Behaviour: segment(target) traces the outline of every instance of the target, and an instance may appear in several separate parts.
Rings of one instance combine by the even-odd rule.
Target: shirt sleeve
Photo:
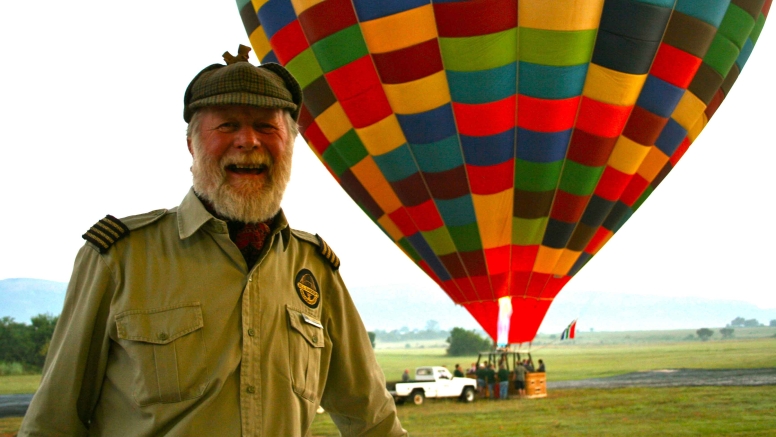
[[[370,340],[356,309],[338,273],[334,273],[333,282],[336,289],[336,298],[331,300],[330,317],[327,318],[327,327],[332,343],[332,354],[326,383],[321,404],[326,410],[344,437],[355,436],[406,436],[407,432],[402,428],[398,418],[394,401],[387,391],[383,374],[376,361]]]
[[[102,256],[91,246],[85,245],[78,253],[67,291],[64,306],[53,335],[45,362],[40,386],[34,396],[23,421],[18,436],[87,436],[90,417],[99,396],[106,365],[109,345],[107,320],[115,282],[111,271]]]

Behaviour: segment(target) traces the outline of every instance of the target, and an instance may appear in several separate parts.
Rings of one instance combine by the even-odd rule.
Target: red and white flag
[[[575,333],[577,320],[575,319],[563,332],[560,339],[563,340],[570,339],[574,339],[575,337]]]

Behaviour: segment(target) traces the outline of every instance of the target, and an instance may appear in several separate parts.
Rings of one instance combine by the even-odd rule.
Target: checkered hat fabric
[[[298,120],[302,99],[301,87],[294,77],[281,65],[274,63],[266,63],[257,67],[247,62],[237,62],[230,65],[214,64],[203,69],[192,81],[186,91],[184,98],[184,120],[188,123],[196,110],[206,106],[227,105],[245,105],[270,108],[289,109],[294,119]]]

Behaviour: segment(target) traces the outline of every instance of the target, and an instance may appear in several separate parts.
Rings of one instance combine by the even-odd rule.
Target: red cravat
[[[251,268],[256,262],[267,237],[270,233],[270,227],[271,219],[266,222],[258,223],[247,223],[240,230],[235,229],[236,233],[230,233],[234,242],[243,255],[249,268]]]

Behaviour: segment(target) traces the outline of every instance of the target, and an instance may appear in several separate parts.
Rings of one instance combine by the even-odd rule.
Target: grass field
[[[532,351],[533,360],[544,359],[548,369],[547,379],[556,381],[571,380],[618,375],[631,372],[671,368],[699,368],[708,369],[773,367],[776,363],[776,338],[762,338],[682,342],[676,341],[667,342],[624,344],[619,343],[599,345],[594,344],[550,345]],[[425,365],[443,365],[452,369],[457,362],[465,368],[477,360],[477,356],[447,357],[443,349],[388,349],[377,351],[377,358],[388,380],[399,379],[404,369]]]
[[[757,387],[717,387],[637,388],[602,390],[582,389],[550,390],[545,399],[494,401],[479,400],[473,404],[463,404],[453,401],[429,401],[424,406],[403,405],[398,408],[403,425],[414,436],[478,436],[494,433],[501,435],[581,436],[586,435],[625,436],[664,436],[701,435],[749,436],[772,435],[776,425],[776,386]],[[760,330],[761,335],[740,335],[730,340],[680,341],[685,333],[629,333],[598,340],[550,344],[533,348],[533,360],[541,358],[548,364],[547,381],[556,381],[611,376],[630,372],[671,368],[695,368],[706,369],[774,367],[776,363],[776,338]],[[389,380],[398,379],[404,369],[424,365],[444,365],[451,369],[456,362],[467,368],[477,357],[447,357],[443,348],[419,349],[384,348],[376,351],[378,361]],[[39,383],[40,375],[0,376],[0,394],[33,392]],[[327,414],[321,414],[314,423],[314,436],[335,436],[339,434]],[[20,418],[0,419],[0,437],[13,434],[19,428]],[[621,341],[623,335],[631,335],[632,344]]]
[[[702,387],[656,389],[640,388],[605,390],[560,390],[549,393],[545,399],[494,401],[479,400],[472,404],[464,404],[453,401],[430,401],[421,406],[404,405],[397,407],[403,427],[414,437],[442,437],[446,436],[469,437],[488,435],[513,436],[640,436],[771,436],[776,428],[776,399],[773,387]],[[313,428],[313,436],[339,436],[338,431],[326,413],[317,416]]]

